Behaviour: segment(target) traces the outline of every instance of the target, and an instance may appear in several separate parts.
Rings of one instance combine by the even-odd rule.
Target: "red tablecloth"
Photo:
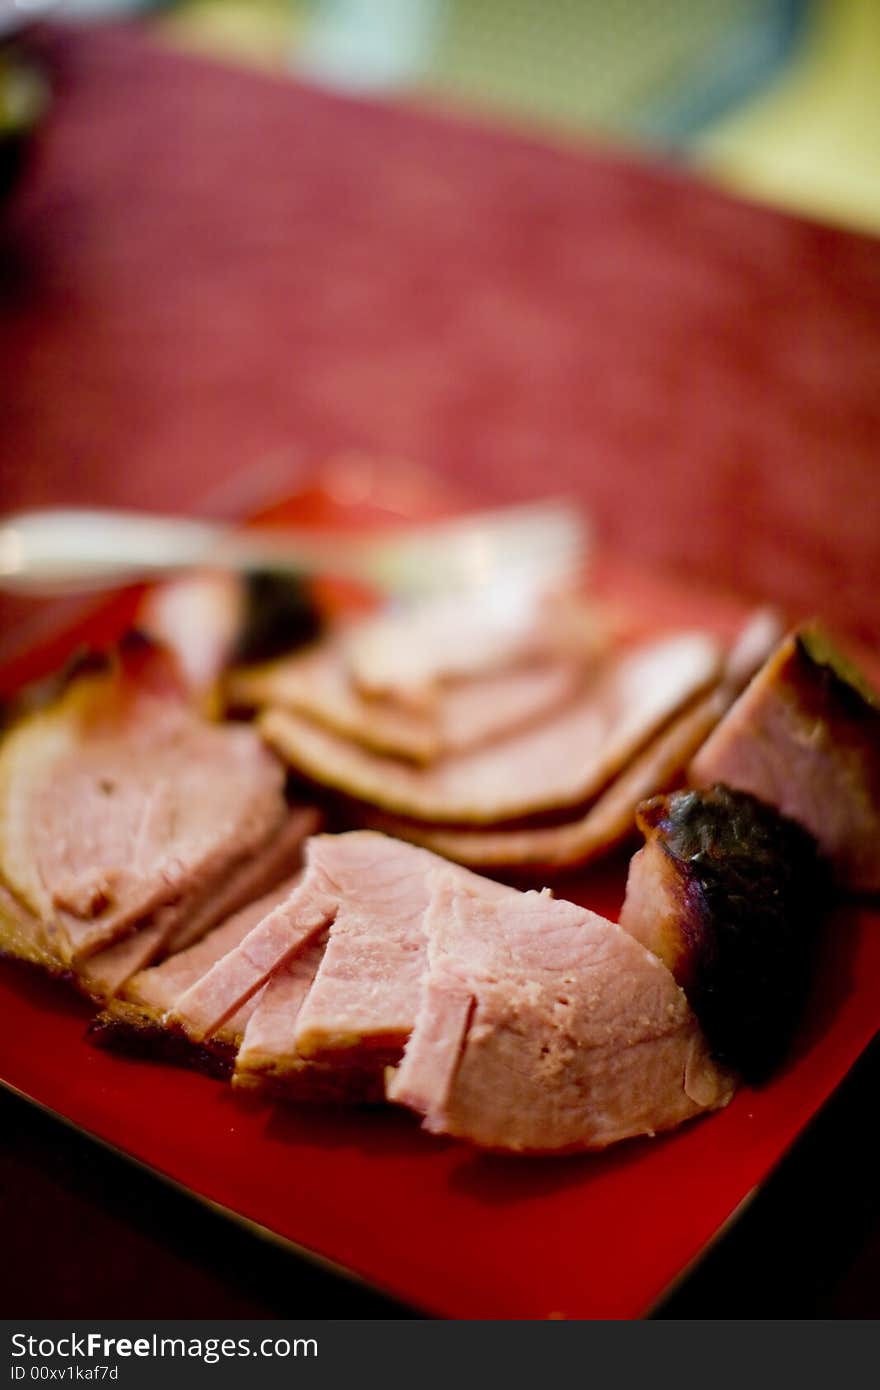
[[[545,145],[451,119],[351,100],[176,56],[133,32],[89,29],[52,38],[58,102],[35,169],[11,206],[0,212],[0,497],[5,508],[40,502],[103,500],[169,508],[186,505],[249,465],[273,457],[311,457],[349,446],[415,459],[496,498],[572,488],[591,506],[603,538],[628,552],[823,613],[867,638],[880,639],[880,243],[740,204],[674,172]]]
[[[351,447],[418,461],[479,495],[509,498],[568,488],[586,500],[606,542],[633,555],[824,614],[865,639],[880,639],[880,244],[737,203],[674,172],[532,142],[444,117],[347,100],[176,56],[125,30],[55,31],[44,43],[56,75],[56,108],[26,183],[0,212],[0,500],[4,509],[60,501],[117,502],[169,509],[284,488],[286,472],[327,452]],[[7,1312],[125,1312],[296,1311],[289,1298],[251,1294],[211,1265],[211,1240],[176,1210],[150,1218],[150,1195],[118,1177],[83,1179],[83,1152],[3,1102],[27,1137],[3,1159],[3,1228],[18,1254],[7,1266]],[[873,1179],[849,1205],[850,1259],[877,1213]],[[76,1259],[77,1224],[109,1250],[110,1263]],[[791,1222],[772,1249],[811,1247],[795,1201]],[[822,1183],[822,1157],[800,1180],[807,1206]],[[857,1137],[867,1102],[856,1097],[849,1124]],[[878,1309],[862,1288],[845,1310]],[[52,1225],[48,1259],[37,1235],[43,1216]],[[769,1306],[802,1315],[807,1304],[784,1299]],[[847,1158],[833,1191],[849,1191]]]

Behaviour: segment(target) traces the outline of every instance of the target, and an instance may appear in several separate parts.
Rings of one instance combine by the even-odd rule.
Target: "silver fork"
[[[411,598],[477,588],[514,574],[549,583],[569,577],[582,567],[590,542],[589,526],[579,508],[564,498],[474,513],[450,520],[365,532],[357,537],[303,528],[244,530],[213,522],[135,512],[86,509],[38,510],[9,516],[0,521],[0,588],[35,595],[85,593],[194,568],[265,569],[302,576],[317,574],[361,582],[390,597]]]

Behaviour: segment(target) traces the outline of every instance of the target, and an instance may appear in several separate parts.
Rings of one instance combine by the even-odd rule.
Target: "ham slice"
[[[8,890],[42,923],[58,964],[70,968],[129,934],[160,909],[200,893],[259,848],[286,817],[282,770],[250,728],[212,725],[193,712],[166,679],[163,657],[142,640],[125,643],[116,664],[80,674],[51,706],[25,718],[9,732],[0,749],[0,874]]]
[[[695,787],[723,783],[756,796],[809,830],[832,863],[842,886],[863,892],[880,893],[880,695],[840,652],[818,626],[805,626],[787,636],[692,761],[689,776]]]
[[[588,665],[608,643],[609,617],[573,589],[550,590],[536,582],[533,574],[507,571],[501,581],[475,591],[415,602],[353,626],[342,636],[346,661],[354,686],[369,697],[387,697],[417,709],[429,708],[446,682],[560,658]]]
[[[574,697],[584,679],[584,665],[571,659],[546,660],[516,669],[488,673],[442,685],[428,707],[415,708],[388,698],[365,698],[351,682],[342,644],[336,640],[265,666],[232,673],[226,685],[229,705],[251,708],[274,706],[292,711],[368,749],[419,763],[431,763],[444,753],[465,751],[498,739],[550,713]]]
[[[342,835],[313,837],[306,846],[306,869],[302,882],[288,900],[261,922],[235,952],[220,962],[178,1000],[168,1019],[198,1042],[212,1034],[234,1010],[329,927],[329,939],[312,989],[297,1017],[294,1042],[298,1057],[314,1059],[328,1053],[348,1054],[365,1045],[379,1049],[402,1046],[415,1013],[423,965],[422,919],[427,902],[426,876],[435,859],[426,852],[367,830]]]
[[[241,907],[269,891],[299,865],[304,840],[319,829],[321,817],[316,808],[298,807],[291,810],[281,825],[251,857],[229,866],[228,875],[220,885],[211,880],[197,892],[168,907],[161,909],[148,924],[129,936],[85,960],[77,969],[77,981],[84,990],[97,999],[108,999],[117,994],[126,980],[161,956],[183,950]]]
[[[718,691],[707,694],[652,740],[578,818],[558,825],[493,830],[440,828],[375,812],[367,818],[374,828],[425,847],[446,858],[474,868],[558,872],[596,860],[627,839],[634,829],[636,806],[648,796],[673,784],[683,773],[687,763],[717,723],[724,708],[723,698]]]
[[[652,739],[581,816],[558,825],[507,829],[444,829],[376,812],[368,816],[369,824],[387,834],[425,846],[444,857],[475,868],[558,872],[596,860],[626,840],[635,829],[637,807],[645,798],[681,783],[689,761],[782,636],[779,620],[772,611],[762,608],[749,617],[727,658],[720,686],[695,702]]]
[[[193,945],[156,966],[142,970],[128,980],[121,992],[95,1020],[90,1030],[92,1036],[99,1044],[193,1063],[227,1073],[249,1018],[257,1004],[259,995],[252,996],[214,1035],[207,1046],[197,1051],[181,1043],[180,1035],[164,1027],[164,1017],[180,995],[241,942],[259,922],[290,895],[300,878],[298,873],[239,910]]]
[[[596,794],[677,710],[713,682],[719,672],[720,652],[716,641],[694,632],[632,648],[610,660],[579,697],[551,717],[488,748],[444,758],[427,768],[417,768],[366,751],[289,711],[274,709],[264,714],[259,724],[266,739],[292,766],[312,780],[346,793],[364,803],[417,820],[441,823],[486,824],[581,804]]]
[[[169,1019],[197,1043],[213,1036],[227,1015],[260,988],[264,991],[247,1027],[236,1065],[234,1083],[302,1100],[382,1100],[384,1068],[399,1061],[418,1009],[425,963],[423,919],[428,902],[430,873],[441,861],[427,852],[368,831],[313,838],[307,849],[307,874],[297,893],[176,1002]],[[485,891],[490,894],[496,886],[486,882]]]
[[[618,1140],[661,1131],[730,1100],[733,1079],[716,1065],[687,999],[663,963],[616,925],[590,912],[542,893],[521,893],[494,885],[485,893],[482,881],[445,866],[434,871],[430,907],[426,916],[428,970],[418,1015],[401,1064],[387,1084],[388,1098],[417,1110],[430,1132],[450,1135],[489,1149],[540,1153],[602,1148]]]
[[[247,1090],[257,1090],[285,1100],[359,1103],[384,1101],[384,1068],[387,1061],[399,1059],[399,1049],[386,1051],[372,1047],[332,1053],[326,1061],[303,1057],[297,1046],[297,1028],[299,1016],[324,956],[327,938],[323,933],[298,955],[277,970],[260,993],[236,1059],[232,1085]]]
[[[686,993],[716,1057],[751,1082],[763,1081],[777,1067],[789,1048],[806,999],[821,922],[828,902],[828,876],[813,839],[803,828],[750,795],[719,786],[705,791],[680,791],[651,799],[639,808],[638,820],[647,842],[631,861],[620,925],[664,961]]]

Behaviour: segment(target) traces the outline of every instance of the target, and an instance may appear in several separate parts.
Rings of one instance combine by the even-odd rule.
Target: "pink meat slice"
[[[243,907],[189,948],[169,958],[160,965],[144,969],[131,977],[121,992],[98,1017],[92,1030],[99,1039],[113,1043],[124,1042],[133,1034],[155,1042],[164,1031],[164,1016],[180,995],[241,942],[244,937],[294,889],[299,878],[298,874],[278,885],[268,893]],[[229,1018],[215,1036],[215,1042],[236,1046],[259,999],[258,992]]]
[[[866,892],[880,892],[880,695],[816,625],[789,633],[694,758],[688,774],[695,787],[722,783],[760,798],[810,831],[835,868],[839,880],[845,887]]]
[[[239,945],[184,991],[167,1013],[166,1022],[184,1033],[191,1041],[200,1042],[211,1036],[264,985],[271,975],[308,946],[328,925],[337,909],[334,888],[325,878],[313,848],[317,841],[312,839],[306,846],[306,868],[302,879],[287,898],[257,924]]]
[[[360,801],[413,819],[441,823],[492,823],[585,802],[597,793],[666,721],[717,677],[720,665],[719,644],[703,634],[690,633],[647,644],[612,657],[578,697],[550,717],[487,748],[446,757],[427,768],[418,768],[370,752],[287,710],[272,709],[259,722],[265,737],[290,764],[314,781],[347,793]]]
[[[429,876],[436,861],[429,853],[363,830],[326,842],[338,895],[338,906],[317,976],[297,1019],[296,1044],[300,1056],[315,1058],[366,1046],[400,1048],[409,1034],[417,1010],[425,962],[424,914],[428,904]]]
[[[300,861],[303,841],[320,825],[320,815],[315,808],[301,807],[292,810],[279,829],[274,831],[258,852],[242,861],[218,884],[212,880],[196,893],[160,911],[138,931],[87,959],[77,970],[77,978],[82,987],[95,998],[107,999],[117,994],[131,976],[147,967],[159,956],[184,950],[241,907],[266,893],[280,880],[290,875]]]
[[[138,972],[126,984],[123,991],[123,999],[151,1008],[161,1015],[168,1011],[184,991],[201,978],[217,962],[238,946],[257,924],[290,896],[300,880],[302,872],[297,872],[264,895],[240,908],[196,943],[158,965]]]
[[[560,707],[575,695],[584,678],[584,664],[563,657],[499,672],[491,672],[444,684],[427,707],[417,709],[388,698],[367,698],[352,684],[343,647],[338,641],[329,641],[307,652],[295,654],[260,668],[233,673],[227,683],[227,696],[232,706],[275,707],[291,710],[366,748],[418,763],[430,763],[445,752],[467,750],[498,739]]]
[[[676,783],[690,759],[719,720],[725,706],[719,691],[703,697],[651,741],[580,816],[558,825],[502,829],[454,829],[440,828],[379,813],[370,816],[370,823],[387,834],[417,843],[448,859],[476,868],[558,871],[598,859],[627,838],[634,829],[636,808],[643,799]]]
[[[503,581],[474,593],[457,594],[416,602],[355,625],[343,637],[347,663],[354,686],[371,697],[389,697],[412,708],[430,709],[446,683],[462,678],[477,677],[559,657],[589,664],[608,642],[608,617],[574,588],[548,590],[534,583],[534,576],[507,574]]]
[[[197,1042],[210,1036],[228,1014],[268,981],[274,986],[266,1007],[272,1003],[277,974],[302,958],[328,926],[327,942],[317,952],[315,978],[295,1017],[280,1018],[274,1010],[265,1023],[275,1031],[272,1070],[302,1073],[305,1064],[336,1064],[348,1073],[361,1072],[371,1094],[382,1066],[398,1060],[417,1013],[425,964],[423,920],[429,897],[429,877],[439,861],[435,855],[373,832],[361,831],[313,838],[306,849],[307,869],[299,890],[178,1001],[168,1018]],[[264,1053],[269,1051],[265,1031],[259,1044]],[[486,882],[484,890],[489,895],[497,886]]]
[[[50,929],[59,963],[72,966],[123,937],[157,910],[198,893],[259,847],[284,820],[283,771],[250,727],[210,725],[187,706],[178,690],[154,680],[152,648],[129,644],[115,667],[77,677],[53,706],[23,720],[5,739],[0,754],[0,869],[11,892]]]
[[[306,845],[306,870],[299,888],[231,953],[177,1001],[169,1019],[197,1041],[209,1036],[225,1017],[329,926],[329,938],[314,985],[297,1018],[296,1047],[303,1058],[358,1046],[366,1039],[376,1046],[405,1039],[415,1013],[423,963],[422,917],[427,903],[426,877],[436,860],[429,853],[367,830],[314,837]]]
[[[236,1085],[252,1086],[269,1078],[278,1083],[304,1067],[297,1051],[295,1035],[298,1016],[319,967],[326,945],[326,935],[322,933],[297,955],[276,970],[258,996],[252,996],[258,1000],[251,1014],[237,1055],[233,1080]]]
[[[323,839],[323,871],[333,879],[337,894],[336,912],[326,940],[313,945],[278,969],[266,986],[236,1064],[235,1083],[255,1085],[260,1081],[297,1099],[382,1100],[384,1067],[398,1062],[417,1013],[425,966],[424,914],[428,904],[431,874],[440,861],[433,855],[367,831]],[[288,1007],[295,996],[297,1008]]]
[[[777,616],[771,610],[758,609],[746,622],[725,661],[723,676],[719,686],[690,705],[647,744],[583,813],[575,819],[553,826],[491,829],[446,829],[376,812],[367,815],[370,824],[385,833],[420,844],[446,858],[477,868],[545,870],[552,873],[596,860],[624,841],[634,831],[638,804],[650,796],[680,784],[690,760],[783,635]]]
[[[426,917],[428,968],[420,1009],[401,1064],[388,1083],[388,1098],[420,1112],[425,1128],[491,1149],[539,1153],[601,1148],[622,1139],[659,1132],[730,1100],[733,1080],[715,1065],[688,1002],[664,964],[616,925],[588,911],[543,893],[483,892],[481,883],[443,866],[434,873],[431,905]]]

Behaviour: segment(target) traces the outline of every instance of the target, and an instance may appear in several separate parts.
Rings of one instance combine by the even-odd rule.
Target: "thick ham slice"
[[[730,1100],[734,1081],[711,1060],[705,1039],[685,997],[665,965],[616,925],[588,911],[542,894],[493,889],[485,894],[481,881],[445,866],[434,872],[431,905],[426,918],[429,966],[419,1012],[401,1064],[388,1083],[388,1098],[417,1110],[430,1132],[452,1135],[489,1149],[540,1153],[602,1148],[618,1140],[661,1131]]]
[[[445,829],[380,813],[369,815],[369,823],[384,833],[419,844],[446,858],[473,868],[557,872],[597,860],[626,839],[634,830],[636,806],[648,796],[673,784],[683,773],[687,763],[716,724],[725,706],[720,691],[703,697],[652,740],[578,818],[557,825],[503,829]]]
[[[296,807],[287,815],[279,828],[273,830],[265,843],[248,859],[235,865],[221,883],[211,880],[196,892],[156,913],[149,923],[131,935],[90,957],[77,968],[77,980],[83,989],[97,999],[108,999],[117,993],[128,978],[162,956],[183,950],[241,907],[268,892],[299,865],[304,840],[319,829],[321,817],[316,808]]]
[[[90,1030],[93,1037],[100,1044],[202,1065],[209,1061],[209,1070],[228,1072],[247,1023],[257,1004],[259,995],[254,995],[215,1033],[207,1047],[197,1050],[181,1045],[180,1035],[164,1027],[164,1016],[182,993],[239,944],[259,922],[290,895],[298,882],[298,873],[239,910],[193,945],[156,966],[142,970],[128,980],[121,992],[95,1020]]]
[[[83,671],[50,707],[28,716],[9,732],[0,750],[0,874],[7,888],[42,925],[60,966],[75,966],[133,931],[156,912],[187,897],[196,897],[259,849],[286,816],[282,770],[250,728],[212,725],[193,712],[167,678],[165,663],[152,646],[140,640],[123,644],[118,662],[105,669]]]
[[[777,649],[695,757],[690,767],[690,780],[698,787],[720,782],[755,795],[809,830],[832,862],[842,886],[870,893],[880,892],[880,695],[815,625],[792,632]]]
[[[328,943],[313,987],[298,1016],[294,1039],[298,1057],[314,1059],[328,1052],[347,1054],[365,1045],[380,1048],[400,1046],[407,1036],[417,1004],[423,964],[422,919],[427,902],[426,876],[436,860],[426,852],[367,830],[343,835],[313,837],[306,846],[306,872],[297,890],[244,940],[238,950],[220,962],[179,999],[168,1019],[197,1041],[211,1035],[224,1020],[272,976],[330,927]]]
[[[232,673],[226,686],[230,706],[253,708],[272,706],[289,709],[366,748],[418,763],[429,763],[445,753],[465,751],[496,740],[554,711],[573,697],[584,680],[584,665],[573,659],[560,658],[444,683],[427,706],[413,707],[389,698],[365,698],[351,681],[342,643],[337,640],[267,665]]]
[[[445,829],[377,812],[368,815],[369,824],[385,833],[420,844],[444,857],[475,868],[557,872],[588,863],[604,855],[627,839],[635,829],[637,806],[647,797],[681,784],[689,761],[782,636],[778,618],[770,610],[760,609],[748,620],[725,661],[723,679],[717,688],[696,701],[653,738],[580,817],[557,825],[506,829]]]
[[[802,1013],[811,977],[820,925],[828,903],[828,874],[812,837],[802,827],[746,793],[720,786],[702,791],[681,791],[653,798],[639,807],[638,820],[647,842],[631,861],[620,925],[664,961],[686,993],[716,1057],[752,1083],[766,1079],[785,1056]]]
[[[355,687],[370,697],[388,697],[417,709],[430,708],[445,682],[560,658],[588,665],[608,643],[609,618],[574,589],[549,590],[531,575],[506,572],[500,582],[478,589],[413,603],[352,626],[343,636],[346,663]]]
[[[169,1018],[197,1042],[214,1035],[224,1017],[260,988],[264,991],[246,1031],[233,1078],[237,1085],[262,1088],[295,1100],[382,1100],[384,1068],[398,1062],[417,1013],[425,964],[423,918],[428,903],[430,874],[440,861],[427,852],[369,831],[314,838],[307,847],[307,875],[299,891],[177,1002]],[[487,895],[497,887],[485,880]]]
[[[677,710],[713,682],[719,673],[720,651],[716,641],[696,632],[649,643],[609,659],[582,694],[550,718],[482,750],[447,757],[426,768],[416,768],[369,752],[289,711],[274,709],[259,721],[264,736],[291,765],[307,777],[372,805],[413,819],[437,823],[488,824],[583,803],[595,795]]]

